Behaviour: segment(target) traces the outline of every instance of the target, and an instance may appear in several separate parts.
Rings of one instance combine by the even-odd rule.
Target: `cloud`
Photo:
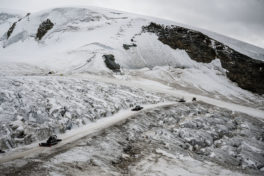
[[[87,6],[91,5],[98,6],[120,10],[168,19],[185,24],[206,29],[244,41],[264,48],[264,0],[22,0],[0,0],[1,7],[7,8],[18,9],[29,11],[37,11],[48,8],[62,6],[80,5]]]

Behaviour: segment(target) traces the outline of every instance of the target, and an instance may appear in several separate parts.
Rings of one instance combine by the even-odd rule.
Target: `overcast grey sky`
[[[178,22],[206,29],[238,39],[264,48],[264,0],[0,0],[0,8],[7,8],[18,9],[32,12],[53,7],[79,5],[89,6],[89,5],[115,9],[152,16],[169,19]]]

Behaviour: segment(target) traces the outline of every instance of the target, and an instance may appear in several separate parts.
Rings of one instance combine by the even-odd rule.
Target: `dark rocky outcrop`
[[[27,13],[25,17],[18,19],[18,21],[13,23],[11,27],[8,29],[7,33],[6,37],[7,35],[7,39],[10,37],[13,32],[15,28],[17,23],[21,21],[23,18],[28,17],[29,17],[30,13]],[[0,14],[0,16],[1,16],[1,15]]]
[[[14,22],[10,28],[8,29],[7,34],[7,39],[10,37],[13,32],[13,31],[15,28],[17,22]]]
[[[126,50],[128,50],[132,47],[137,47],[137,45],[133,43],[133,44],[128,45],[130,44],[123,44],[123,48]]]
[[[52,29],[54,25],[50,20],[51,19],[47,19],[47,20],[41,23],[39,27],[36,35],[36,39],[41,40],[44,35],[51,29]]]
[[[105,59],[104,61],[107,67],[113,71],[116,72],[120,72],[120,66],[119,64],[115,62],[115,58],[114,55],[110,54],[111,55],[103,55],[104,59]]]
[[[207,36],[200,32],[177,26],[165,26],[153,23],[149,25],[142,28],[144,32],[151,32],[156,34],[161,42],[168,45],[174,49],[182,49],[186,51],[190,57],[192,59],[198,62],[208,63],[216,58],[220,59],[223,68],[227,69],[227,77],[232,81],[236,82],[241,88],[260,94],[264,94],[264,62],[262,61],[253,59],[236,51],[229,47]]]

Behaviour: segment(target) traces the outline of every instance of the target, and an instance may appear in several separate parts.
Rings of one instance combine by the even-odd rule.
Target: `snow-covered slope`
[[[22,16],[26,14],[25,12],[13,10],[3,9],[0,8],[0,33],[1,37],[0,38],[1,38],[3,34],[7,32],[10,27],[14,22],[20,20],[18,19],[22,18]]]
[[[169,47],[163,46],[157,42],[155,35],[145,34],[140,35],[142,26],[147,25],[152,21],[156,21],[161,24],[168,24],[181,25],[169,21],[140,16],[131,14],[96,8],[58,8],[31,14],[17,23],[8,41],[2,37],[1,46],[1,61],[12,61],[34,63],[40,63],[53,69],[60,69],[65,70],[65,67],[72,69],[84,62],[91,55],[92,57],[95,52],[97,56],[90,62],[100,62],[95,60],[99,60],[101,54],[115,53],[117,59],[124,68],[141,68],[147,66],[158,66],[170,64],[174,64],[180,66],[193,66],[182,51],[172,51]],[[263,49],[259,48],[225,37],[207,31],[207,34],[256,59],[264,59],[263,53]],[[36,41],[35,37],[39,26],[45,19],[49,19],[56,25],[45,35],[41,41]],[[123,44],[129,44],[133,43],[130,39],[134,39],[138,47],[128,51],[124,51]],[[1,31],[0,35],[4,36],[8,29],[1,26]],[[9,26],[15,21],[13,14],[10,13]],[[6,17],[1,15],[0,20],[6,22],[3,24],[7,25]],[[159,59],[162,55],[163,59]]]
[[[155,21],[161,24],[179,24],[168,21],[126,13],[98,8],[59,8],[47,10],[27,15],[17,21],[15,26],[8,38],[6,37],[8,29],[1,27],[0,55],[1,75],[29,74],[37,75],[41,72],[36,70],[38,66],[42,73],[54,72],[62,74],[91,73],[110,74],[113,72],[105,66],[104,60],[102,56],[106,54],[114,54],[117,64],[120,64],[124,73],[128,69],[140,69],[145,68],[150,69],[155,68],[150,75],[158,75],[150,78],[161,80],[171,78],[179,87],[183,88],[187,85],[198,91],[205,93],[215,92],[220,95],[228,97],[232,96],[244,99],[256,99],[255,95],[241,89],[235,84],[230,81],[225,75],[225,70],[221,68],[221,64],[216,66],[217,61],[211,64],[203,64],[190,59],[186,51],[177,49],[175,50],[160,42],[155,34],[147,33],[142,33],[142,26],[148,25],[150,22]],[[41,40],[36,39],[37,32],[40,25],[48,18],[55,25],[46,33]],[[234,40],[221,37],[212,33],[212,36],[217,36],[217,39],[221,39],[247,53],[248,51]],[[171,74],[167,67],[162,68],[159,66],[169,66],[176,68],[180,68],[176,74]],[[124,44],[133,46],[125,50]],[[33,74],[28,67],[33,66],[32,70],[37,71]],[[216,86],[207,86],[208,83]],[[163,76],[159,73],[163,71]],[[197,80],[197,76],[202,79]],[[220,84],[215,84],[216,80]],[[254,52],[259,50],[255,49]]]
[[[15,150],[21,160],[12,161],[8,164],[0,166],[0,172],[16,174],[22,170],[25,175],[36,175],[32,170],[32,164],[37,159],[45,164],[38,166],[40,173],[51,173],[42,170],[44,167],[59,172],[63,166],[66,172],[74,172],[76,168],[87,168],[95,174],[113,172],[117,175],[126,170],[139,176],[150,171],[158,174],[164,167],[168,166],[163,174],[174,173],[173,165],[180,163],[179,168],[184,173],[218,175],[233,174],[225,164],[230,164],[243,173],[263,173],[263,151],[258,151],[263,145],[263,137],[262,133],[264,97],[241,88],[227,77],[229,71],[224,69],[220,58],[215,57],[207,63],[198,62],[191,57],[187,50],[181,49],[175,49],[163,43],[155,33],[144,31],[142,27],[154,22],[158,24],[183,26],[200,31],[211,37],[212,47],[216,47],[214,39],[219,41],[240,52],[254,59],[263,60],[263,49],[210,32],[169,21],[111,10],[92,7],[84,8],[68,7],[45,10],[35,13],[23,13],[6,10],[0,10],[0,148],[11,152]],[[60,135],[70,130],[76,130],[85,125],[90,125],[102,118],[108,118],[123,110],[139,104],[156,104],[168,101],[177,104],[170,107],[148,109],[140,116],[129,119],[125,126],[113,123],[115,127],[108,129],[107,134],[115,137],[109,138],[100,133],[101,140],[93,138],[84,140],[79,150],[70,145],[64,149],[62,144],[52,156],[40,156],[36,158],[23,158],[20,152],[31,147],[26,145],[42,140],[53,134]],[[133,151],[134,144],[144,144],[145,151],[139,155]],[[72,155],[78,156],[85,151],[87,155],[82,157],[87,165],[68,157]],[[158,163],[160,168],[149,167],[146,161]],[[196,164],[198,169],[194,171],[185,168],[185,164],[191,167]],[[205,164],[197,158],[200,154],[207,160]],[[121,68],[113,71],[107,63],[115,67],[119,64]],[[66,159],[62,164],[56,161],[64,155]],[[180,98],[185,98],[189,103],[177,103]],[[68,162],[74,162],[78,167],[72,169]],[[226,149],[231,153],[221,158]],[[192,97],[196,97],[198,101],[191,102]],[[95,150],[98,156],[91,156]],[[126,168],[134,162],[134,167]],[[154,161],[156,157],[160,158],[159,162]],[[63,155],[57,155],[61,149]],[[183,153],[187,160],[181,158]],[[222,167],[228,170],[222,172]],[[73,138],[80,139],[74,134]],[[257,144],[250,144],[252,140]],[[125,149],[131,145],[132,149]],[[86,173],[85,169],[79,172]],[[22,169],[26,166],[29,170]],[[172,112],[167,108],[173,108]],[[212,172],[211,166],[215,167]],[[95,130],[100,132],[101,128]],[[75,149],[68,151],[71,147]],[[243,167],[247,172],[242,171]],[[248,141],[243,143],[238,141]],[[202,168],[203,172],[198,171]]]

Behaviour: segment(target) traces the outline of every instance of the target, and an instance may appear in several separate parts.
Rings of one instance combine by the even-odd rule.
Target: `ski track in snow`
[[[137,114],[138,112],[133,112],[129,109],[127,110],[123,110],[110,117],[98,120],[98,121],[71,131],[60,136],[59,138],[61,138],[63,142],[61,142],[55,146],[53,146],[49,148],[45,148],[37,146],[38,147],[33,147],[38,144],[36,143],[32,144],[33,148],[25,147],[25,151],[15,151],[11,154],[4,155],[4,156],[0,158],[0,164],[4,163],[18,159],[24,158],[33,157],[41,153],[45,153],[52,154],[52,153],[58,151],[55,149],[59,149],[63,146],[70,143],[77,141],[77,140],[96,132],[98,132],[109,127],[122,122],[123,121]],[[140,111],[139,112],[143,111],[145,111],[159,107],[167,106],[176,104],[174,103],[176,102],[166,102],[162,103],[154,104],[143,105],[144,109]]]

